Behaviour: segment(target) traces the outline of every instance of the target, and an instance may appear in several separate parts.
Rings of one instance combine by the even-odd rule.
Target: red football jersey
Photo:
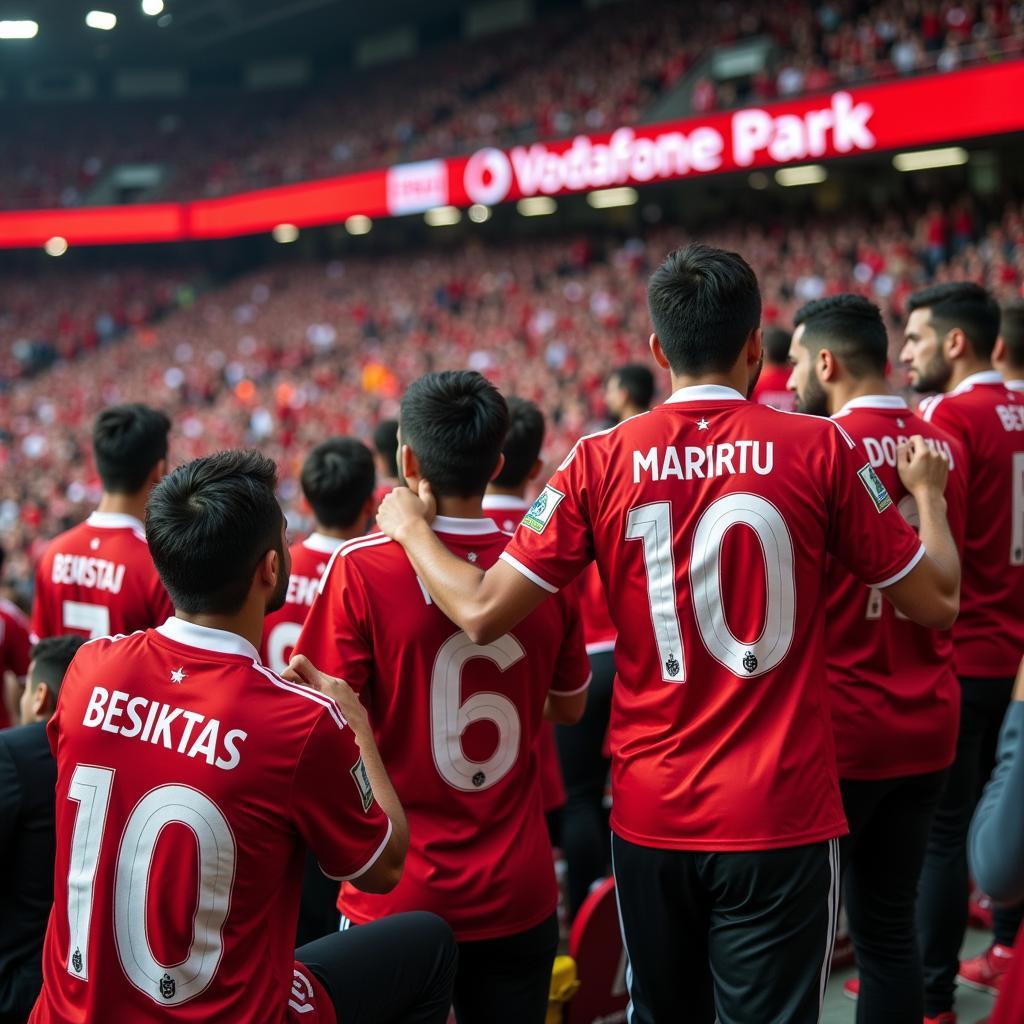
[[[259,663],[257,651],[240,636],[171,618],[158,629],[90,642],[78,652],[66,676],[48,732],[57,761],[55,900],[44,943],[42,993],[30,1019],[32,1023],[210,1021],[283,1022],[293,983],[293,947],[306,846],[313,850],[326,873],[341,879],[363,873],[385,848],[392,826],[372,795],[355,741],[335,703],[305,687],[285,681]]]
[[[960,686],[952,668],[952,633],[920,627],[897,612],[878,590],[870,590],[834,557],[829,557],[827,570],[826,653],[833,723],[840,778],[881,779],[939,771],[953,762],[959,723]],[[917,526],[917,506],[900,481],[895,459],[898,446],[918,433],[950,460],[950,473],[946,491],[947,513],[952,533],[962,548],[966,509],[966,456],[959,442],[914,414],[899,396],[881,395],[856,398],[835,415],[845,430],[864,448],[869,460],[901,514],[913,526]]]
[[[603,579],[616,581],[607,596],[618,634],[610,737],[613,783],[612,827],[625,840],[653,847],[721,851],[767,849],[824,841],[845,831],[829,717],[824,645],[824,562],[829,551],[871,585],[888,586],[910,571],[925,551],[896,508],[860,450],[835,421],[782,412],[747,401],[730,387],[702,386],[680,389],[666,404],[578,442],[525,517],[502,558],[551,593],[567,585],[593,558]]]
[[[790,368],[765,365],[761,373],[752,395],[752,399],[760,404],[768,405],[783,411],[793,411],[796,407],[796,394],[788,389],[787,384],[791,374]]]
[[[156,626],[175,612],[151,559],[142,522],[126,514],[93,512],[85,521],[55,538],[48,546],[37,568],[31,630],[40,638],[67,633],[77,633],[93,638],[128,633]]]
[[[29,621],[20,608],[4,598],[0,598],[0,729],[5,728],[12,724],[2,695],[4,691],[3,684],[5,672],[10,672],[19,679],[27,675],[33,641],[30,631]]]
[[[290,548],[291,572],[285,604],[277,611],[266,615],[260,653],[262,660],[274,671],[280,673],[286,669],[307,614],[317,592],[320,580],[333,553],[343,544],[343,540],[318,533],[314,533]]]
[[[538,737],[540,764],[540,782],[543,806],[545,813],[555,810],[565,805],[566,797],[563,778],[557,750],[553,724],[545,721],[541,726]],[[483,497],[482,509],[500,530],[511,536],[531,503],[525,499],[506,495],[489,494]]]
[[[592,654],[614,650],[617,632],[609,610],[605,589],[597,565],[592,563],[582,572],[577,581],[577,589],[579,594],[586,646],[588,653]]]
[[[405,910],[431,910],[447,920],[459,940],[488,939],[517,933],[538,924],[555,910],[557,895],[552,854],[542,808],[537,740],[547,693],[579,692],[589,683],[589,670],[575,601],[561,600],[534,612],[512,631],[486,647],[475,645],[434,606],[400,546],[379,534],[345,544],[332,559],[296,647],[323,671],[344,677],[364,698],[375,726],[380,751],[409,819],[410,845],[402,880],[390,895],[369,895],[344,886],[338,906],[347,917],[360,923]],[[435,518],[433,526],[448,549],[484,569],[494,563],[509,539],[488,519]]]
[[[1005,387],[997,371],[974,374],[952,392],[923,401],[920,410],[922,418],[957,438],[966,450],[967,492],[979,514],[969,517],[966,528],[962,574],[960,614],[953,628],[955,670],[962,677],[1014,677],[1024,648],[1024,394]]]

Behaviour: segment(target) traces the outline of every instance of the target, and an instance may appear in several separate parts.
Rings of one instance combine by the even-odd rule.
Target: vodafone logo
[[[464,182],[466,193],[472,202],[487,205],[492,205],[506,199],[511,187],[513,178],[513,170],[508,155],[496,148],[490,147],[478,151],[471,156],[465,169]]]

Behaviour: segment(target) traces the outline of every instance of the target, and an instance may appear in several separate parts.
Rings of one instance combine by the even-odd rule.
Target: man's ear
[[[998,336],[992,354],[992,360],[993,364],[1000,364],[1005,362],[1007,358],[1007,354],[1005,342],[1002,336]]]
[[[966,335],[962,329],[958,328],[954,328],[947,333],[943,340],[942,347],[948,359],[952,360],[961,359],[969,355],[969,342]]]
[[[410,447],[406,444],[402,444],[400,450],[400,466],[403,477],[412,490],[416,489],[409,481],[414,480],[418,480],[422,477],[417,457]]]
[[[146,480],[146,485],[147,491],[150,491],[167,475],[169,466],[167,458],[163,458],[155,464]]]
[[[652,333],[649,339],[649,347],[653,357],[658,365],[664,369],[669,369],[670,365],[659,340],[656,334]]]
[[[489,479],[492,481],[500,474],[505,464],[505,458],[503,454],[499,454],[498,460],[492,473]]]
[[[833,383],[838,375],[839,369],[839,365],[838,361],[832,352],[826,348],[819,349],[814,365],[815,372],[820,382],[825,383]]]
[[[541,474],[544,468],[544,461],[538,457],[535,461],[533,466],[527,476],[527,481],[532,481],[538,478]]]
[[[54,702],[54,698],[45,682],[39,682],[36,685],[31,698],[31,706],[32,714],[36,717],[40,717],[49,712],[50,714],[54,710],[50,705]]]
[[[279,553],[271,547],[264,555],[257,566],[256,578],[261,585],[271,591],[275,588],[278,579],[284,568]]]
[[[747,358],[747,365],[752,366],[761,362],[763,354],[762,335],[762,328],[759,326],[751,332],[746,344]]]

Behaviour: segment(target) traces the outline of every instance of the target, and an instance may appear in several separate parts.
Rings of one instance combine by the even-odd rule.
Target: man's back
[[[889,778],[940,771],[953,761],[959,719],[960,689],[952,667],[952,633],[919,626],[897,612],[878,591],[869,589],[834,557],[828,560],[826,627],[828,673],[840,777],[845,778]],[[854,399],[835,415],[843,427],[862,447],[898,509],[912,526],[918,523],[916,503],[903,486],[896,467],[898,446],[917,433],[946,455],[951,465],[946,491],[947,514],[954,537],[962,544],[966,516],[967,470],[965,452],[958,441],[912,412],[901,397],[882,395]]]
[[[548,917],[557,904],[552,859],[540,798],[537,740],[547,693],[578,691],[589,677],[576,604],[565,600],[549,603],[493,644],[478,648],[429,601],[401,548],[380,534],[341,547],[328,570],[296,649],[324,670],[344,677],[363,697],[375,726],[382,755],[409,819],[411,842],[402,882],[387,896],[372,896],[344,887],[342,912],[358,923],[404,909],[431,909],[448,920],[460,941],[492,938],[524,931]],[[509,539],[489,520],[436,518],[433,526],[448,549],[484,569],[494,563]]]
[[[98,640],[83,647],[68,671],[49,732],[58,762],[55,899],[44,950],[44,990],[31,1021],[164,1021],[171,1006],[181,1020],[283,1021],[292,977],[292,951],[305,841],[316,853],[324,870],[338,877],[357,874],[380,853],[391,826],[358,779],[359,753],[334,703],[308,689],[284,681],[259,664],[255,649],[236,634],[199,627],[174,617],[158,630]]]
[[[37,568],[31,629],[39,638],[66,633],[74,633],[92,638],[132,632],[158,625],[173,613],[173,608],[153,565],[142,524],[131,515],[94,512],[87,520],[54,539],[47,548]]]
[[[1024,394],[1007,389],[997,373],[993,371],[970,377],[951,393],[924,401],[921,416],[960,440],[967,452],[968,492],[975,514],[968,517],[964,549],[960,615],[953,629],[955,666],[959,676],[1013,677],[1024,646],[1024,509]]]
[[[872,584],[888,585],[909,571],[924,551],[867,465],[867,460],[836,424],[754,405],[728,387],[681,388],[665,405],[579,443],[525,518],[503,558],[550,591],[568,584],[592,556],[597,561],[618,633],[616,663],[619,674],[612,714],[613,828],[621,837],[640,845],[697,850],[755,850],[807,844],[837,836],[844,830],[825,688],[822,567],[828,550]]]
[[[44,722],[0,731],[0,876],[4,879],[5,897],[0,903],[0,1019],[32,1003],[41,983],[39,963],[46,920],[52,900],[55,839],[53,790],[56,779],[56,766],[47,741]]]
[[[303,624],[317,592],[320,580],[332,555],[343,542],[339,539],[315,533],[290,547],[291,570],[285,602],[280,609],[265,616],[260,658],[275,672],[282,672],[286,669]]]

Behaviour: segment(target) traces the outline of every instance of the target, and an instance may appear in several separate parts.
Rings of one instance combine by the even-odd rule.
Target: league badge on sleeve
[[[892,504],[892,500],[880,478],[870,464],[865,464],[857,473],[872,499],[878,512],[882,512]]]
[[[360,796],[364,813],[368,812],[373,802],[374,798],[371,784],[362,758],[360,757],[350,770]]]
[[[558,505],[563,499],[565,495],[549,485],[547,485],[525,514],[521,525],[539,534],[544,531]]]

